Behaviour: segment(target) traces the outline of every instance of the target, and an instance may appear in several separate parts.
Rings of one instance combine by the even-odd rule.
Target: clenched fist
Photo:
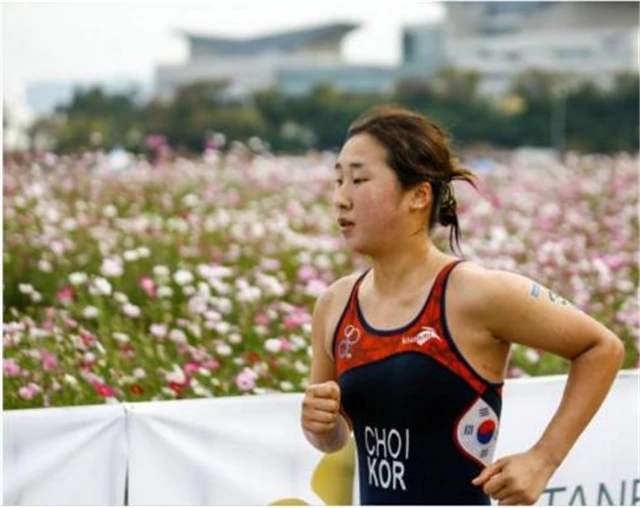
[[[337,423],[340,406],[340,387],[335,381],[331,380],[326,382],[308,385],[306,389],[302,404],[302,428],[316,434],[321,434],[333,430]]]

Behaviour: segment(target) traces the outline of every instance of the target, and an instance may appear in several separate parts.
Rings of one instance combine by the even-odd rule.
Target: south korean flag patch
[[[477,460],[485,466],[489,465],[492,461],[499,428],[499,420],[494,410],[482,398],[478,397],[474,403],[460,418],[454,430],[454,436],[456,437],[458,446],[469,455]]]

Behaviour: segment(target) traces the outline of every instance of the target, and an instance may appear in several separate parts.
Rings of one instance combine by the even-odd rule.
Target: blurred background
[[[310,10],[296,3],[279,2],[270,9],[251,2],[184,3],[177,4],[127,3],[12,3],[4,5],[5,119],[5,148],[53,149],[57,152],[94,148],[143,151],[148,134],[163,134],[174,149],[199,154],[214,131],[242,141],[257,135],[274,151],[338,148],[348,122],[366,106],[387,100],[426,110],[454,131],[459,143],[514,148],[522,145],[604,152],[638,149],[637,114],[638,2],[402,2],[365,8],[326,1]]]
[[[479,175],[479,192],[458,186],[463,254],[488,267],[518,271],[541,282],[611,328],[627,345],[625,368],[638,367],[639,323],[637,245],[638,116],[639,108],[638,59],[639,11],[637,2],[422,2],[405,0],[369,5],[327,1],[308,6],[298,2],[127,2],[3,3],[4,406],[12,408],[304,390],[309,367],[311,310],[315,300],[335,279],[367,264],[344,249],[330,212],[331,168],[350,122],[371,105],[392,102],[422,112],[449,130],[462,161]],[[508,377],[564,373],[569,368],[565,359],[515,345]],[[435,240],[447,251],[448,231],[438,230]]]

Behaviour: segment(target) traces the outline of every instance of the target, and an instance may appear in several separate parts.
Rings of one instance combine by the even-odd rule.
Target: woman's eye
[[[355,179],[354,182],[354,183],[358,184],[356,183],[359,183],[367,181],[366,179]]]
[[[341,185],[342,181],[343,180],[337,179],[335,180],[335,184],[340,185]]]

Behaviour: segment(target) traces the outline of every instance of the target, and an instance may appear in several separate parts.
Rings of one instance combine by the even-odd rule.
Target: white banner
[[[124,501],[127,455],[124,409],[121,405],[94,405],[73,407],[4,411],[3,416],[3,474],[4,478],[3,501],[4,505],[122,505]]]
[[[640,505],[640,410],[639,370],[620,371],[601,407],[551,479],[536,505]],[[559,405],[567,379],[567,375],[508,380],[503,389],[503,403],[501,423],[494,460],[506,455],[524,451],[537,442]]]
[[[300,425],[299,405],[302,399],[302,394],[274,394],[272,395],[229,397],[205,400],[197,399],[169,402],[127,404],[130,436],[130,481],[129,502],[133,505],[205,505],[230,504],[265,505],[286,499],[296,498],[310,504],[324,504],[323,500],[312,490],[310,483],[314,469],[323,458],[323,454],[312,447],[303,436]]]
[[[124,498],[125,440],[128,444],[128,505],[181,505],[358,504],[357,473],[353,437],[348,447],[334,454],[324,454],[314,449],[305,439],[300,426],[301,393],[163,402],[129,403],[119,406],[99,406],[5,412],[4,468],[6,504],[122,504]],[[550,481],[537,505],[640,505],[639,370],[620,372],[605,402]],[[507,380],[503,390],[503,407],[495,458],[526,451],[538,440],[559,405],[568,376]]]

